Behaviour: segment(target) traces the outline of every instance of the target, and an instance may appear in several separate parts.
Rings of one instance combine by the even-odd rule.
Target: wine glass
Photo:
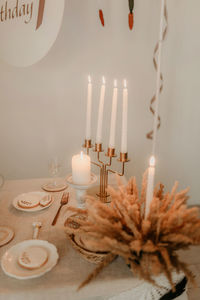
[[[52,187],[58,187],[58,184],[57,179],[61,172],[62,165],[61,162],[58,157],[53,157],[55,158],[50,159],[48,165],[48,169],[50,174],[54,179],[52,183],[51,182]]]

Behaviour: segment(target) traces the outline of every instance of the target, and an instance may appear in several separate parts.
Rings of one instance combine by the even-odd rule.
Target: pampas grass
[[[149,214],[145,220],[145,204],[147,180],[147,173],[145,172],[142,182],[141,195],[139,193],[135,178],[131,178],[125,187],[119,182],[118,191],[109,186],[109,192],[111,196],[112,200],[109,206],[92,198],[87,198],[87,209],[81,210],[74,208],[68,208],[79,216],[70,217],[65,224],[67,234],[79,234],[87,239],[87,244],[90,249],[108,252],[110,253],[106,261],[93,272],[80,287],[82,287],[96,277],[100,270],[111,262],[116,256],[120,256],[124,258],[126,263],[137,276],[150,282],[156,284],[153,277],[158,275],[164,272],[174,290],[174,285],[172,281],[172,271],[184,272],[187,278],[194,283],[193,275],[186,264],[180,261],[176,251],[183,249],[187,249],[192,245],[196,245],[200,244],[200,221],[198,208],[187,208],[186,203],[188,199],[188,195],[189,188],[177,193],[178,183],[176,182],[170,192],[164,193],[164,184],[158,184],[154,190],[154,196],[150,208]]]

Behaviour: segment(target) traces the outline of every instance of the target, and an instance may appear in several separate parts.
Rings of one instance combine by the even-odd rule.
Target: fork
[[[63,193],[60,203],[60,206],[55,216],[51,225],[54,226],[56,223],[62,207],[68,203],[69,197],[69,193]]]

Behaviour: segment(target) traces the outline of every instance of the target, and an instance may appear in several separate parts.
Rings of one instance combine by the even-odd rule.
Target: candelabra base
[[[106,203],[110,203],[111,202],[110,195],[108,194],[103,194],[98,193],[96,194],[98,198],[99,197],[101,201],[101,202]]]

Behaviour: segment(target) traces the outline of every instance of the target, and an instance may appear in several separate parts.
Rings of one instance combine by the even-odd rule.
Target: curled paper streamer
[[[162,38],[162,42],[165,40],[168,28],[168,14],[166,2],[165,3],[164,12],[164,16],[166,24],[164,29],[163,32]],[[154,50],[153,59],[153,64],[156,72],[157,72],[158,66],[156,58],[157,52],[158,52],[159,42],[157,42],[157,43]],[[155,109],[154,111],[153,105],[156,99],[156,95],[154,94],[155,95],[151,98],[150,103],[149,109],[150,111],[154,116],[155,113]],[[161,82],[159,92],[161,93],[163,89],[163,76],[161,72],[160,74],[160,78]],[[147,138],[152,140],[153,138],[153,130],[146,134],[146,136]],[[159,129],[161,125],[161,119],[159,115],[158,118],[158,122],[157,129]]]
[[[104,17],[102,9],[99,9],[99,16],[102,26],[106,25],[105,24],[104,21]]]

